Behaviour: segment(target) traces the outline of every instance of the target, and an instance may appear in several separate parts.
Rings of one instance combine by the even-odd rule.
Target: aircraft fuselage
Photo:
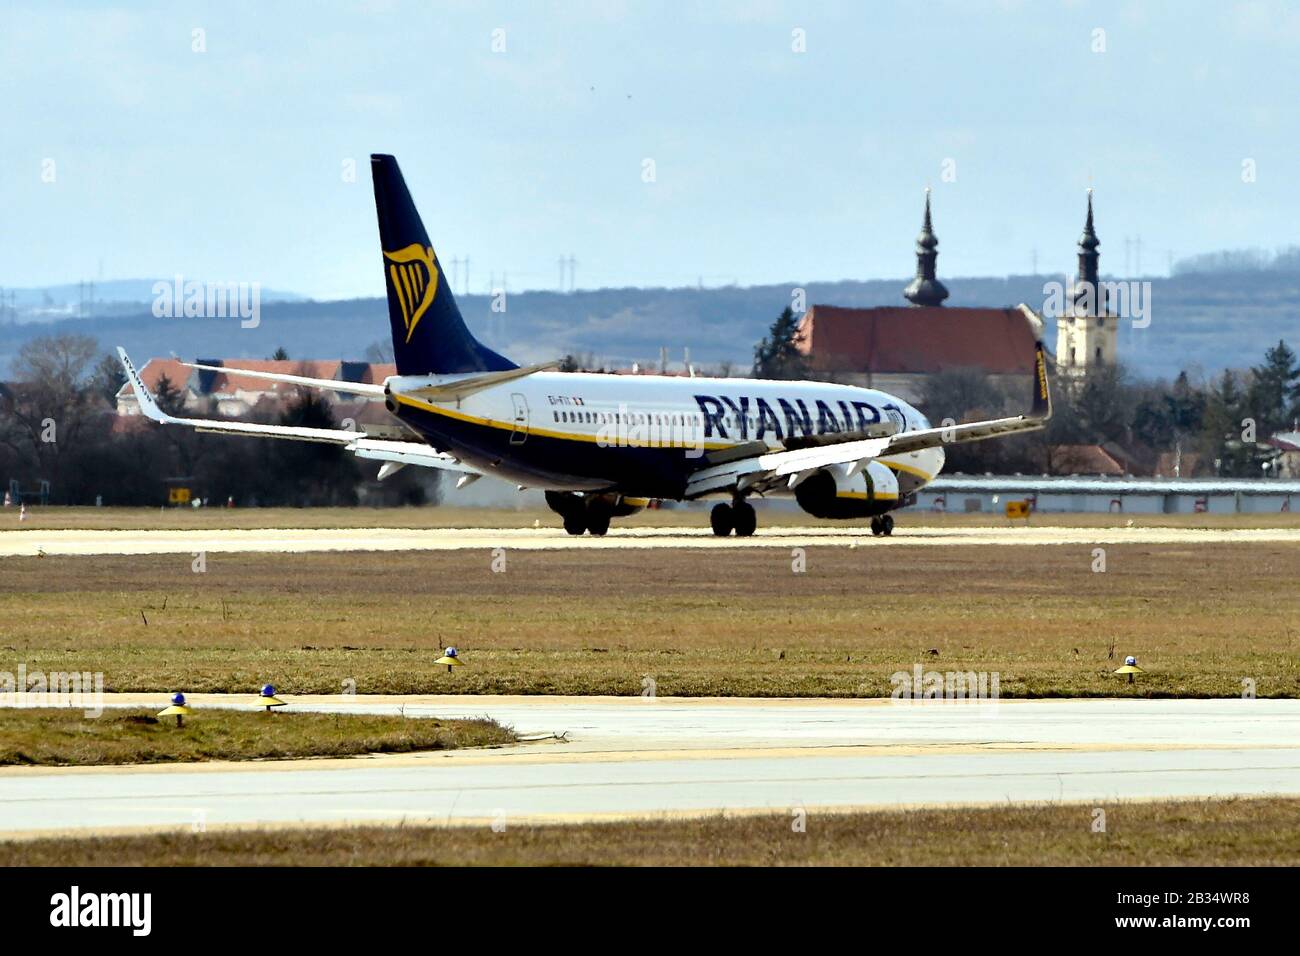
[[[457,403],[429,403],[405,393],[424,385],[453,383],[459,376],[389,378],[389,409],[431,444],[485,471],[521,485],[549,490],[612,491],[631,497],[681,499],[691,472],[701,467],[703,456],[759,442],[774,452],[799,439],[865,429],[892,422],[902,432],[930,427],[923,414],[903,400],[882,391],[828,383],[722,378],[544,372],[466,396]],[[943,468],[943,450],[930,448],[872,462],[872,487],[883,501],[896,501],[930,481]]]

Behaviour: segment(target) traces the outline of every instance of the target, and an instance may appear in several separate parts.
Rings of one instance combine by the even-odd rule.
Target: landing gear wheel
[[[575,511],[564,517],[564,528],[568,534],[578,536],[582,535],[586,529],[586,515],[580,511]]]
[[[891,536],[894,528],[894,520],[891,515],[888,514],[881,517],[881,524],[883,536]]]
[[[757,515],[752,505],[742,500],[732,504],[732,517],[735,533],[739,537],[747,537],[752,535],[756,529],[757,521]]]
[[[713,508],[710,515],[710,520],[713,532],[716,536],[723,537],[728,536],[733,529],[735,522],[731,505],[724,503],[720,503]]]
[[[873,536],[881,536],[884,532],[881,518],[878,516],[871,519],[870,525]]]
[[[585,519],[587,529],[593,536],[602,536],[606,534],[610,526],[611,515],[608,509],[600,505],[593,505],[588,507]]]

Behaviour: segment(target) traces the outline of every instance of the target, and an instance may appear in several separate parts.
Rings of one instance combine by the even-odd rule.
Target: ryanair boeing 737
[[[156,422],[219,433],[336,443],[359,457],[381,461],[380,479],[409,464],[458,473],[458,488],[487,475],[542,491],[570,534],[605,535],[612,519],[635,513],[652,499],[678,500],[723,497],[710,513],[714,534],[750,536],[758,524],[750,496],[793,495],[802,509],[819,518],[870,519],[873,534],[891,534],[893,510],[907,505],[944,465],[944,445],[1041,429],[1052,413],[1042,343],[1037,345],[1031,409],[1028,415],[935,428],[910,404],[882,391],[818,382],[556,372],[558,362],[520,367],[478,342],[467,329],[394,157],[374,154],[371,161],[397,374],[377,385],[223,368],[255,377],[350,394],[381,396],[389,412],[411,429],[412,441],[385,440],[354,431],[176,417],[162,412],[124,351],[118,351],[143,413]]]

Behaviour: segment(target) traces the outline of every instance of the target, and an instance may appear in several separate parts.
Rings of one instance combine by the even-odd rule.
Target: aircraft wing
[[[855,438],[827,445],[761,453],[720,464],[706,465],[692,475],[687,483],[686,498],[694,498],[723,491],[767,490],[783,484],[792,489],[805,479],[823,469],[840,468],[847,479],[873,460],[949,444],[982,440],[1044,428],[1051,415],[1051,400],[1043,347],[1040,341],[1036,346],[1034,391],[1030,414],[993,420],[920,430],[864,439]]]
[[[483,474],[476,469],[423,443],[371,438],[364,431],[275,425],[215,419],[198,419],[177,417],[163,411],[139,375],[124,349],[118,347],[118,354],[139,403],[142,414],[159,424],[185,426],[203,432],[329,443],[343,446],[358,457],[394,463],[398,465],[412,464],[467,474]],[[384,475],[391,474],[397,468],[386,468]]]

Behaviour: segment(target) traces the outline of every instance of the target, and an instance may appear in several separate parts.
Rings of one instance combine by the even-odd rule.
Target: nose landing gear
[[[894,526],[894,520],[891,515],[886,514],[871,518],[871,529],[873,536],[891,536]]]
[[[710,521],[713,532],[716,536],[725,537],[734,532],[739,537],[747,537],[754,534],[757,524],[757,516],[754,507],[742,499],[737,499],[732,503],[720,503],[714,506],[710,515]]]

